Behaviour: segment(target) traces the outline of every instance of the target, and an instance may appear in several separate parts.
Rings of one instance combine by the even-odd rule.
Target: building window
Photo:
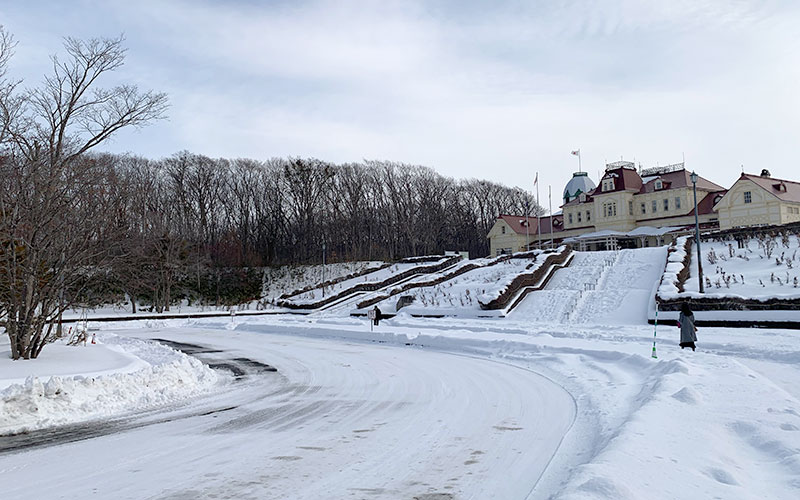
[[[657,212],[657,200],[652,200],[652,212],[655,213]]]
[[[629,201],[629,215],[634,215],[633,210],[633,201]]]
[[[669,211],[669,202],[668,198],[667,198],[663,200],[664,210],[665,211]]]
[[[582,222],[582,212],[578,211],[577,214],[577,222]]]
[[[612,191],[614,188],[614,178],[609,178],[611,179],[607,179],[603,180],[602,189],[602,191]]]
[[[680,197],[676,197],[675,200],[675,207],[676,209],[680,209],[681,207],[681,199]]]
[[[656,190],[660,190],[663,188],[663,184],[661,180],[657,180],[655,183],[655,188]]]
[[[646,214],[646,203],[642,202],[641,205],[641,212],[642,214]]]
[[[751,203],[752,199],[752,196],[750,191],[746,191],[745,193],[744,191],[744,203],[747,204]]]
[[[603,211],[604,217],[613,217],[617,215],[616,208],[616,203],[614,202],[608,202],[603,205]]]
[[[587,222],[591,220],[591,213],[590,211],[586,211],[586,218]]]
[[[506,228],[505,226],[501,226],[501,234],[506,234]]]
[[[574,214],[570,213],[568,215],[568,223],[571,224],[573,223],[573,215]]]

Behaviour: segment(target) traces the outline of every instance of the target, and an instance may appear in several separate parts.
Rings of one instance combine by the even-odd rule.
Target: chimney
[[[760,176],[764,178],[770,178],[771,176],[770,172],[766,169],[762,169]]]

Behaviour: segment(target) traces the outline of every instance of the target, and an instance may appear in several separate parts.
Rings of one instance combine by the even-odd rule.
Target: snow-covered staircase
[[[530,293],[508,317],[513,319],[540,322],[567,323],[624,323],[646,321],[646,309],[654,286],[664,266],[666,251],[665,247],[597,252],[577,252],[570,266],[557,271],[544,289]]]

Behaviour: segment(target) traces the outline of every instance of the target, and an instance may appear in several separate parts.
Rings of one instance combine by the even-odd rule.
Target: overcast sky
[[[335,162],[383,159],[426,165],[447,176],[484,178],[532,190],[535,172],[539,172],[542,205],[547,206],[547,186],[552,184],[555,202],[578,163],[570,150],[581,149],[583,166],[595,182],[605,162],[623,158],[650,167],[686,160],[687,167],[727,188],[743,168],[756,173],[767,167],[774,176],[800,180],[800,2],[671,0],[657,1],[345,1],[42,1],[0,2],[0,23],[19,41],[10,71],[33,87],[48,69],[48,55],[60,52],[62,37],[112,37],[124,33],[129,51],[126,64],[113,78],[169,93],[169,119],[139,131],[122,133],[102,149],[160,158],[184,149],[216,157],[311,156]]]

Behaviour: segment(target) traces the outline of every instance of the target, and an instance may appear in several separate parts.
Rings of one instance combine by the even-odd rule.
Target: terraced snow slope
[[[666,256],[666,247],[597,252],[576,252],[571,264],[566,268],[557,271],[544,290],[531,292],[509,316],[517,320],[558,323],[631,324],[646,322],[648,305],[652,297],[654,288],[664,268]]]

